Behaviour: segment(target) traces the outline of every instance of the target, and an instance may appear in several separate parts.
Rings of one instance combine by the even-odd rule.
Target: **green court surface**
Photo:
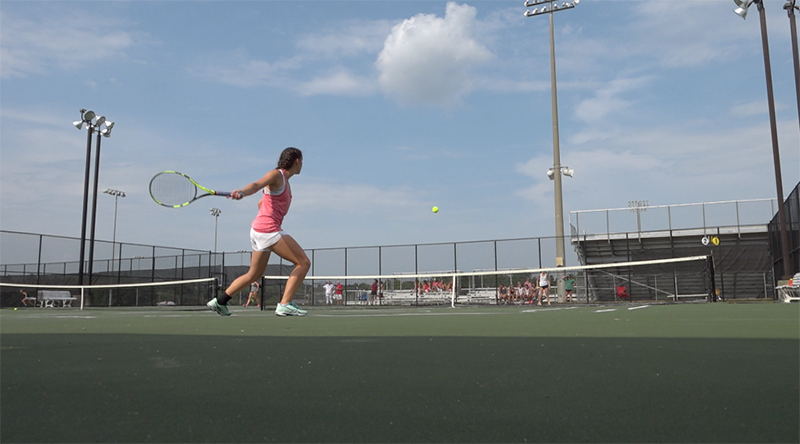
[[[221,317],[207,310],[172,307],[145,309],[29,309],[0,312],[0,442],[651,442],[800,442],[800,304],[763,303],[743,304],[703,304],[437,308],[313,308],[305,318],[279,318],[266,311],[236,308],[232,317]]]

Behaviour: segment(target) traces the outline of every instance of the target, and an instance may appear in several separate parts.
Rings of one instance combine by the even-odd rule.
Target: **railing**
[[[610,238],[613,234],[632,233],[650,233],[667,232],[672,233],[688,231],[700,232],[704,234],[708,231],[741,233],[752,231],[765,232],[767,224],[777,210],[776,199],[752,199],[699,203],[651,206],[647,201],[630,201],[628,208],[621,208],[573,211],[569,213],[572,241],[585,236],[606,236]]]

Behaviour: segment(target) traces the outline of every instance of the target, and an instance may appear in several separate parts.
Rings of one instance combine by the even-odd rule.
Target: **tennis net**
[[[530,304],[542,303],[587,303],[621,301],[665,301],[712,300],[715,293],[712,261],[708,255],[677,258],[563,267],[495,270],[453,271],[383,275],[307,276],[295,297],[295,302],[311,305],[481,305]],[[282,293],[287,276],[263,276],[263,293],[265,300],[278,299]],[[538,285],[541,272],[546,274],[547,287]],[[332,294],[324,287],[329,283],[334,289]],[[378,291],[371,291],[374,283]]]
[[[215,278],[203,278],[199,279],[161,282],[108,285],[58,285],[0,282],[0,295],[4,306],[11,307],[73,308],[100,307],[186,306],[197,306],[202,305],[215,296],[219,281]]]

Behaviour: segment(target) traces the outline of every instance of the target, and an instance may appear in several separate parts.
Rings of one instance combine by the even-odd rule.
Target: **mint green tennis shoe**
[[[276,308],[275,313],[278,316],[305,316],[308,312],[297,307],[294,303],[290,303],[285,305],[279,303]]]
[[[206,304],[209,309],[217,313],[222,316],[230,316],[231,314],[227,306],[228,305],[219,304],[215,297]]]

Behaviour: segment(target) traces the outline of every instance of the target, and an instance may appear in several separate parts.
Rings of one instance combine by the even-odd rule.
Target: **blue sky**
[[[125,190],[127,197],[119,201],[118,241],[212,250],[214,222],[208,208],[219,207],[219,250],[249,249],[248,228],[256,209],[256,197],[238,202],[209,197],[177,211],[155,205],[147,194],[150,177],[162,170],[178,170],[220,191],[241,188],[274,167],[281,149],[294,145],[305,152],[304,171],[293,179],[294,203],[283,227],[306,248],[462,241],[554,235],[553,186],[545,174],[552,162],[548,16],[524,17],[523,1],[90,1],[3,1],[0,5],[0,221],[2,229],[80,237],[86,134],[71,125],[84,107],[117,122],[111,138],[103,139],[99,187]],[[583,0],[576,8],[555,14],[561,161],[575,170],[574,178],[564,178],[564,211],[626,207],[628,200],[648,200],[651,205],[776,197],[758,15],[754,6],[746,21],[734,14],[732,0],[613,1]],[[766,6],[785,194],[800,180],[800,143],[789,26],[782,0],[770,0]],[[99,194],[97,239],[112,239],[114,198]]]

